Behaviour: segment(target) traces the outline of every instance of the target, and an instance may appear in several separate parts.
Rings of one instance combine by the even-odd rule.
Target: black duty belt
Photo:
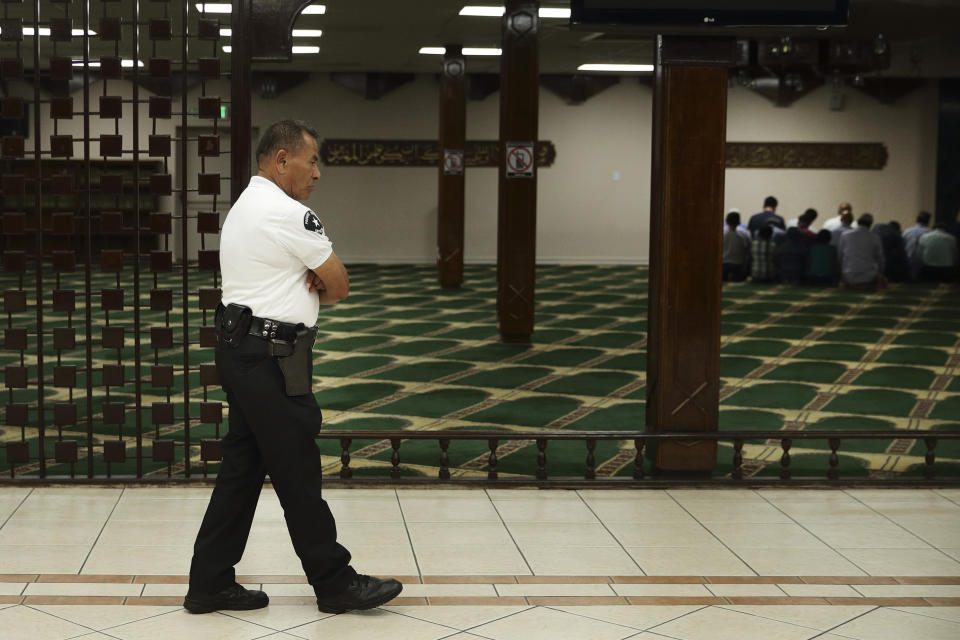
[[[269,340],[273,339],[291,342],[295,342],[297,338],[297,324],[284,322],[253,316],[248,334]]]

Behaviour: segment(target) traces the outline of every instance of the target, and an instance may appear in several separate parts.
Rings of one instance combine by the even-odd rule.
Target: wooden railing
[[[336,478],[346,481],[361,483],[408,482],[413,483],[438,482],[499,484],[580,484],[601,485],[662,484],[684,481],[676,475],[658,475],[647,469],[643,453],[654,442],[700,441],[731,442],[733,450],[731,477],[698,478],[699,483],[744,485],[751,484],[777,484],[791,481],[822,484],[846,483],[888,485],[960,484],[960,476],[937,476],[935,466],[938,440],[960,440],[960,432],[858,431],[817,431],[789,430],[656,433],[613,431],[578,432],[564,431],[384,431],[370,432],[323,430],[316,438],[323,440],[338,440],[341,448],[341,466]],[[839,455],[843,442],[851,440],[922,440],[926,448],[922,478],[893,473],[866,477],[840,476]],[[349,450],[354,439],[370,440],[372,436],[379,441],[389,441],[393,451],[389,472],[381,476],[354,477]],[[618,441],[632,440],[635,448],[632,477],[597,477],[594,451],[598,441]],[[489,449],[486,476],[451,476],[448,451],[451,440],[486,441]],[[438,444],[437,478],[405,477],[401,474],[401,448],[404,440],[436,440]],[[781,450],[779,478],[751,477],[744,473],[743,445],[746,440],[778,440]],[[548,443],[552,441],[581,441],[586,446],[583,478],[552,477],[547,474]],[[497,450],[502,442],[527,440],[535,442],[538,450],[536,468],[531,468],[529,476],[519,475],[502,476],[498,470]],[[795,440],[826,440],[830,448],[823,474],[816,476],[795,476],[791,468],[791,448]]]
[[[960,431],[927,432],[898,430],[870,431],[839,430],[829,431],[784,430],[653,433],[638,431],[457,431],[435,430],[413,431],[325,430],[315,436],[318,441],[338,441],[341,451],[339,468],[324,478],[336,484],[356,485],[457,485],[569,487],[636,487],[686,484],[728,486],[866,485],[881,486],[960,486],[960,473],[951,465],[950,474],[937,471],[936,447],[940,440],[960,440]],[[921,475],[892,472],[871,473],[864,476],[840,475],[840,458],[843,444],[853,440],[919,440],[925,444],[925,456]],[[713,477],[710,472],[684,475],[656,472],[645,455],[657,442],[708,441],[731,443],[732,447],[731,471]],[[131,475],[109,474],[105,477],[87,477],[16,474],[11,466],[10,478],[0,478],[0,484],[41,484],[67,482],[75,484],[208,484],[214,481],[215,469],[207,470],[207,462],[216,462],[220,456],[220,440],[209,440],[202,474],[175,475],[169,466],[166,474]],[[600,441],[632,441],[634,448],[631,473],[613,477],[597,474],[595,450]],[[561,441],[583,442],[584,462],[582,476],[548,475],[549,443]],[[815,475],[797,475],[791,465],[791,451],[795,441],[825,440],[829,447],[822,472]],[[766,447],[780,445],[779,473],[774,476],[753,474],[753,470],[745,466],[744,443],[758,440],[763,441]],[[365,465],[364,474],[355,474],[351,462],[351,447],[356,440],[389,444],[392,454],[389,467]],[[500,472],[498,454],[499,446],[511,442],[536,444],[537,452],[535,466],[523,471]],[[453,440],[486,442],[488,451],[485,463],[472,465],[472,473],[462,473],[459,468],[450,466],[449,448]],[[422,450],[413,466],[418,475],[404,475],[402,444],[410,440],[433,440],[437,442],[436,465],[422,461]],[[437,467],[434,478],[421,474],[423,467]]]

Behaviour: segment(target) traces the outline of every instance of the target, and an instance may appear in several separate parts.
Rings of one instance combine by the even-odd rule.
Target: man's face
[[[316,140],[309,133],[303,132],[304,144],[296,151],[292,153],[287,153],[286,157],[282,164],[283,169],[281,186],[286,194],[295,200],[304,201],[308,199],[315,185],[315,181],[319,180],[321,176],[318,165],[319,160]]]

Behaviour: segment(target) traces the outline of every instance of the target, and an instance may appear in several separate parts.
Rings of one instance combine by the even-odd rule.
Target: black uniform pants
[[[356,574],[349,564],[351,556],[337,541],[335,520],[321,493],[321,456],[314,439],[323,419],[313,394],[290,397],[285,394],[283,377],[275,357],[268,355],[268,341],[247,334],[238,347],[232,348],[221,340],[216,350],[217,371],[229,405],[229,430],[222,443],[223,458],[212,495],[195,543],[190,573],[190,594],[210,594],[230,586],[235,580],[234,566],[242,557],[265,476],[269,474],[282,506],[289,534],[308,580],[319,596],[333,595],[341,591]]]

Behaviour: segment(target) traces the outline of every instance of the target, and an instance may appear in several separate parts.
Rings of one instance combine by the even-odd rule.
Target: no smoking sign
[[[463,150],[456,150],[444,149],[443,170],[444,175],[462,175],[464,172],[464,154]]]
[[[534,175],[534,143],[530,142],[506,142],[506,177],[511,178],[532,178]]]

